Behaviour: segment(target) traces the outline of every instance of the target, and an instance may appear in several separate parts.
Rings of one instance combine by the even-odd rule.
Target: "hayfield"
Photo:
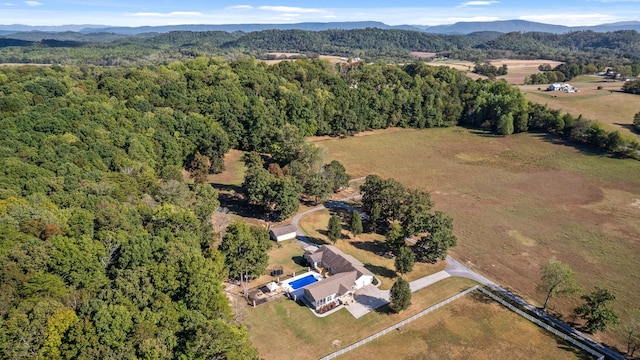
[[[509,69],[507,75],[497,77],[497,79],[503,79],[511,84],[517,85],[524,84],[524,78],[532,74],[539,72],[538,67],[543,64],[548,64],[554,67],[562,63],[560,62],[540,59],[534,60],[494,59],[496,60],[488,60],[491,64],[497,67],[501,67],[505,63]],[[474,68],[475,64],[469,61],[455,60],[440,60],[429,63],[430,65],[439,66],[448,66],[463,71],[470,77],[474,79],[482,78],[486,78],[485,76],[479,75],[472,72]]]
[[[447,359],[451,358],[488,359],[570,359],[590,358],[585,354],[579,353],[577,349],[567,344],[496,303],[474,292],[446,306],[403,327],[400,331],[391,333],[340,357],[341,360],[354,359],[376,359],[383,353],[385,359]]]
[[[640,111],[640,96],[620,92],[623,82],[606,80],[596,76],[581,76],[568,82],[580,91],[576,93],[552,92],[544,91],[548,85],[533,85],[519,86],[528,100],[546,105],[554,109],[558,109],[576,116],[581,114],[588,119],[600,122],[607,128],[611,130],[619,130],[623,133],[631,135],[638,136],[632,129],[633,116]]]
[[[580,285],[588,292],[595,286],[607,287],[618,296],[614,306],[624,320],[630,309],[640,307],[640,289],[637,285],[640,274],[640,208],[637,204],[640,198],[640,161],[613,158],[596,150],[568,145],[553,137],[540,134],[520,134],[507,137],[497,137],[485,132],[460,128],[417,130],[394,129],[367,133],[347,139],[315,138],[317,144],[328,149],[329,156],[342,162],[353,177],[375,173],[385,178],[395,178],[407,186],[430,190],[437,209],[445,211],[454,218],[454,232],[460,241],[452,254],[473,268],[538,304],[544,300],[543,295],[535,291],[542,264],[554,259],[567,263],[577,272]],[[558,313],[570,318],[571,309],[579,303],[578,298],[568,299],[553,299],[551,304]],[[611,333],[599,334],[595,338],[621,346],[623,340],[619,325]]]

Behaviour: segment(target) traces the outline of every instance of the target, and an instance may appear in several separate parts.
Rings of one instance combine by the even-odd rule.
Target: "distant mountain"
[[[90,28],[79,30],[84,33],[102,32],[131,35],[150,32],[164,33],[174,31],[221,31],[234,32],[238,31],[245,32],[253,32],[267,30],[297,30],[320,31],[332,29],[351,30],[355,29],[374,28],[387,29],[394,28],[381,22],[369,21],[361,22],[331,22],[327,23],[311,22],[288,24],[240,24],[218,25],[208,25],[204,24],[198,25],[147,26],[141,27],[120,27]],[[411,26],[404,25],[400,27],[408,27],[412,30],[419,30]]]
[[[431,33],[454,34],[467,34],[475,32],[499,32],[503,33],[514,32],[537,32],[560,33],[565,33],[571,31],[571,28],[566,26],[545,24],[520,20],[509,20],[505,21],[479,22],[460,22],[450,25],[430,26],[424,27],[422,31]]]
[[[65,32],[69,31],[78,32],[84,29],[97,28],[103,28],[107,26],[103,25],[91,25],[87,24],[81,25],[72,25],[50,26],[35,26],[16,24],[11,25],[0,25],[0,34],[9,34],[21,32],[29,32],[33,31],[48,32]]]
[[[165,33],[175,31],[192,31],[196,32],[207,31],[243,32],[247,33],[268,30],[296,30],[321,31],[334,29],[349,30],[371,28],[409,30],[443,34],[495,33],[522,32],[542,32],[560,34],[575,31],[591,30],[597,32],[606,32],[622,30],[634,30],[640,32],[640,22],[636,21],[612,23],[593,26],[585,26],[573,27],[540,23],[521,20],[507,20],[503,21],[481,22],[460,22],[449,25],[428,26],[424,25],[398,25],[392,26],[376,21],[344,22],[309,22],[289,24],[238,24],[210,25],[206,24],[194,25],[149,26],[135,27],[110,27],[98,25],[31,26],[21,25],[0,25],[0,35],[8,35],[17,33],[34,32],[60,33],[70,31],[86,34],[101,33],[107,33],[131,36],[146,33]]]

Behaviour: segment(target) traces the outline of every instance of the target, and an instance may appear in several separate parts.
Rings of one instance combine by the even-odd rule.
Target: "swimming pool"
[[[292,289],[296,290],[310,284],[314,283],[318,281],[314,275],[310,274],[306,276],[296,280],[289,282],[289,286],[290,285]]]

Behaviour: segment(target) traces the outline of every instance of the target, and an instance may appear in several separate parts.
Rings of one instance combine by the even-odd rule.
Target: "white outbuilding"
[[[278,227],[270,228],[270,236],[274,241],[279,242],[287,240],[296,238],[297,230],[295,225],[289,224],[291,225],[286,225]]]

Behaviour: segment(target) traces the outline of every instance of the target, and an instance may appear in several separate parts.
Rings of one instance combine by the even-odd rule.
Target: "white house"
[[[567,83],[563,84],[559,83],[555,83],[550,85],[547,89],[547,91],[563,91],[568,93],[572,93],[576,91],[574,87]]]
[[[297,229],[296,226],[291,224],[292,225],[287,225],[279,227],[271,228],[270,231],[270,236],[274,241],[279,242],[287,240],[296,238]]]
[[[317,282],[307,286],[304,289],[304,298],[317,310],[333,302],[337,302],[343,297],[352,295],[357,290],[372,283],[374,275],[359,261],[352,256],[346,254],[334,246],[324,245],[315,250],[307,250],[303,257],[317,270],[325,270],[331,275],[322,281]]]

